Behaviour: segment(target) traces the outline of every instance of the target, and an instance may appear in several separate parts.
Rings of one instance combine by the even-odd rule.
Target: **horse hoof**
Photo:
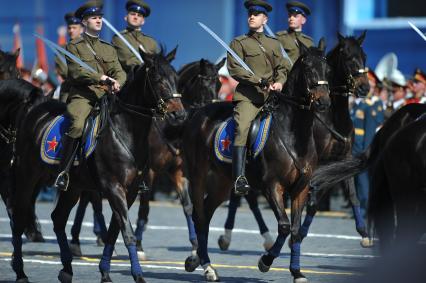
[[[138,283],[146,283],[146,282],[142,276],[143,275],[139,275],[137,276],[133,276],[135,282]]]
[[[45,240],[41,232],[37,231],[35,232],[31,232],[25,233],[26,238],[30,241],[32,242],[39,243],[45,242]]]
[[[96,242],[97,246],[101,247],[104,246],[104,243],[101,237],[99,236],[97,236]]]
[[[218,244],[221,250],[223,251],[227,251],[230,245],[230,241],[225,235],[221,235],[218,240]]]
[[[208,265],[205,270],[204,273],[206,280],[206,281],[211,282],[220,282],[219,277],[216,270],[210,265]]]
[[[99,282],[104,283],[112,283],[112,281],[109,275],[109,273],[104,272],[106,273],[101,272],[101,281]]]
[[[29,281],[27,277],[25,277],[23,278],[18,279],[14,282],[19,283],[28,283]]]
[[[77,257],[81,257],[82,255],[81,248],[79,244],[70,243],[69,246],[71,252],[73,256]]]
[[[137,251],[138,259],[142,261],[146,261],[147,259],[146,253],[143,251]]]
[[[367,237],[363,237],[360,243],[360,245],[364,248],[369,248],[374,246],[373,239],[371,239]]]
[[[268,272],[272,264],[273,258],[272,256],[268,254],[265,254],[261,256],[258,262],[258,267],[259,271],[263,272],[264,273]]]
[[[307,283],[308,281],[306,277],[301,273],[299,269],[290,269],[290,271],[294,279],[293,280],[294,283]]]
[[[200,264],[200,259],[198,255],[194,256],[189,256],[185,261],[185,270],[188,272],[193,272]]]
[[[58,276],[58,280],[62,283],[72,283],[72,277],[74,277],[70,274],[61,270]]]
[[[293,282],[296,283],[306,283],[308,282],[307,278],[303,277],[299,277],[301,278],[294,278]]]

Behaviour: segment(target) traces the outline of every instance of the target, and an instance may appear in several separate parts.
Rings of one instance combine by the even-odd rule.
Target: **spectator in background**
[[[426,103],[426,74],[421,71],[420,69],[416,69],[413,77],[408,84],[408,88],[409,88],[413,96],[409,99],[408,98],[406,104],[415,103]]]
[[[389,82],[392,90],[392,111],[395,112],[406,104],[406,94],[407,96],[406,87],[406,80],[403,74],[398,70],[394,70],[390,77],[388,79]]]

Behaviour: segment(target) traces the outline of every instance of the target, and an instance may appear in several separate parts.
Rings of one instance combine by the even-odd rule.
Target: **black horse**
[[[318,48],[313,47],[308,49],[300,43],[301,56],[294,66],[288,77],[283,94],[279,93],[271,93],[266,108],[270,108],[273,118],[269,137],[262,152],[257,158],[250,161],[247,166],[247,176],[251,186],[262,191],[266,197],[277,219],[279,234],[273,247],[261,257],[258,264],[260,271],[267,272],[272,264],[273,260],[278,257],[287,236],[291,233],[293,240],[290,270],[297,282],[307,282],[300,270],[300,238],[298,234],[302,213],[307,197],[309,189],[308,185],[311,173],[318,161],[313,136],[314,111],[324,111],[330,104],[327,76],[329,71],[324,54],[324,43],[322,39]],[[215,103],[200,109],[188,123],[183,140],[183,153],[189,181],[191,199],[194,207],[193,216],[198,242],[197,256],[188,257],[185,264],[185,269],[190,272],[194,271],[198,265],[202,265],[205,271],[205,276],[208,281],[219,281],[217,273],[211,265],[207,246],[210,221],[216,208],[229,197],[232,186],[231,166],[216,159],[213,146],[215,132],[223,121],[232,116],[233,106],[228,103]],[[291,225],[284,209],[283,191],[290,193],[292,202]],[[277,183],[281,184],[282,190],[276,190]]]
[[[12,79],[21,77],[19,71],[16,66],[16,61],[19,55],[20,51],[18,48],[15,52],[11,53],[0,50],[0,80]]]
[[[187,222],[189,233],[189,240],[192,246],[192,252],[194,255],[198,246],[192,219],[192,204],[189,198],[187,181],[183,173],[183,162],[180,147],[181,147],[182,131],[183,127],[180,126],[176,127],[164,120],[154,119],[149,135],[149,149],[150,155],[149,172],[146,176],[146,182],[148,186],[152,188],[153,181],[159,174],[166,173],[175,188],[182,206]],[[190,63],[181,68],[178,72],[178,93],[182,95],[182,102],[189,116],[199,108],[207,104],[217,101],[217,86],[219,82],[218,70],[223,66],[225,59],[216,64],[214,64],[202,58],[201,60]],[[136,232],[138,255],[140,260],[146,260],[146,255],[142,245],[142,241],[144,228],[148,221],[150,192],[141,193]]]
[[[105,116],[105,123],[98,137],[96,151],[81,165],[71,170],[71,181],[69,190],[60,194],[55,208],[51,215],[60,250],[63,267],[57,278],[62,282],[71,282],[73,274],[71,265],[72,255],[69,248],[65,231],[66,222],[72,207],[76,204],[82,188],[98,188],[102,190],[109,201],[113,212],[103,253],[99,266],[103,282],[112,282],[109,275],[111,257],[120,229],[131,260],[131,273],[136,282],[145,282],[137,256],[134,234],[128,216],[128,209],[136,198],[139,181],[148,160],[148,133],[150,129],[152,116],[156,113],[172,120],[176,113],[184,110],[180,100],[172,95],[176,93],[177,75],[169,62],[175,57],[176,49],[167,55],[162,53],[154,55],[141,54],[145,64],[135,68],[124,87],[117,95],[111,94],[104,97],[101,102],[108,110]],[[11,225],[13,234],[12,242],[14,248],[12,266],[17,275],[17,279],[24,282],[28,280],[23,270],[22,247],[21,235],[27,219],[27,212],[32,193],[38,184],[52,183],[57,169],[44,163],[39,156],[41,134],[52,118],[65,112],[65,104],[51,101],[42,104],[32,110],[26,117],[18,132],[17,145],[18,161],[16,167],[16,190],[13,196]]]
[[[412,133],[412,129],[421,129],[422,122],[418,122],[413,126],[415,120],[426,112],[426,105],[422,104],[410,104],[400,109],[391,116],[377,133],[369,147],[361,154],[345,160],[320,167],[315,173],[312,183],[320,190],[352,177],[357,174],[368,169],[371,177],[370,195],[367,213],[370,222],[375,224],[379,234],[381,246],[385,250],[390,241],[390,238],[393,234],[393,224],[388,222],[391,218],[390,209],[397,200],[392,199],[390,189],[395,187],[389,183],[390,178],[400,178],[399,182],[405,178],[411,179],[401,187],[417,190],[416,186],[417,177],[412,176],[398,170],[393,172],[394,176],[387,176],[384,172],[387,165],[386,162],[390,162],[389,166],[395,165],[395,161],[388,161],[393,153],[389,152],[390,148],[399,152],[394,152],[395,158],[402,158],[400,152],[410,157],[413,153],[407,151],[407,145],[401,145],[397,148],[398,142],[406,138],[401,135],[414,139],[409,144],[417,142],[418,136]],[[401,170],[406,166],[412,161],[405,159],[400,165]],[[412,197],[411,191],[407,191],[407,197]],[[415,168],[410,167],[413,172],[417,172]],[[404,197],[400,200],[405,201],[408,199]],[[413,148],[413,150],[421,150],[418,148]],[[416,162],[416,158],[411,162]]]
[[[336,161],[348,158],[351,154],[352,141],[354,128],[349,112],[349,96],[364,97],[368,93],[369,87],[368,79],[366,75],[365,66],[366,56],[361,46],[365,38],[366,34],[365,32],[357,38],[353,37],[345,37],[338,33],[338,45],[327,54],[327,60],[331,70],[329,78],[331,91],[330,95],[331,101],[331,107],[324,112],[319,113],[315,113],[314,130],[314,135],[317,152],[320,164],[324,164],[332,161]],[[343,186],[349,193],[350,199],[353,209],[355,218],[356,228],[362,238],[361,244],[366,247],[371,245],[368,236],[366,226],[359,212],[359,202],[356,195],[353,179],[341,182]],[[306,237],[308,232],[309,227],[317,210],[317,202],[332,188],[330,187],[325,190],[317,193],[313,191],[307,206],[307,214],[300,230],[300,235],[302,239]],[[256,202],[256,196],[249,196],[247,200],[252,211],[258,223],[262,235],[268,231]],[[240,198],[236,196],[231,196],[227,219],[225,225],[225,229],[232,229],[233,220],[235,217],[236,205]],[[219,246],[223,249],[227,249],[230,243],[230,232],[226,231],[227,233],[219,238]],[[268,237],[265,237],[264,247],[268,242]]]
[[[9,79],[5,80],[0,80],[0,194],[7,208],[9,208],[10,204],[10,198],[13,188],[13,179],[12,174],[15,152],[16,129],[18,128],[23,117],[35,106],[46,100],[43,96],[42,91],[28,82],[20,79]],[[35,242],[44,242],[40,227],[36,217],[34,204],[38,193],[36,190],[33,195],[32,209],[28,213],[28,224],[24,232],[28,240]]]

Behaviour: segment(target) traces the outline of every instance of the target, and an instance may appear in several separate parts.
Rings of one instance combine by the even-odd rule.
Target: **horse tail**
[[[368,227],[371,236],[375,234],[371,232],[377,232],[382,250],[386,250],[390,243],[395,227],[392,197],[390,193],[388,180],[387,179],[385,170],[383,160],[379,160],[375,165],[371,173],[372,173],[371,184],[369,192],[369,198],[367,210]]]

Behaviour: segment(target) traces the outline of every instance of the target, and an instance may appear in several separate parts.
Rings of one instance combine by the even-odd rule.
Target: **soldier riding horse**
[[[145,64],[135,68],[122,90],[116,95],[105,96],[108,105],[102,109],[107,109],[105,124],[101,127],[96,146],[91,156],[79,166],[71,169],[70,190],[61,191],[57,204],[52,214],[54,229],[60,249],[63,268],[58,277],[61,282],[71,282],[73,274],[71,263],[72,255],[69,248],[65,231],[65,226],[71,210],[78,200],[82,188],[97,188],[103,191],[111,206],[113,214],[110,224],[102,258],[99,267],[102,277],[102,282],[111,282],[110,274],[110,261],[120,229],[131,260],[131,273],[136,282],[145,282],[136,252],[136,242],[128,216],[128,209],[134,201],[137,195],[140,178],[148,160],[148,135],[153,115],[162,114],[168,119],[179,116],[175,112],[184,111],[180,99],[176,97],[177,74],[169,63],[176,56],[174,51],[166,55],[160,54],[151,56],[142,53]],[[32,110],[25,118],[22,126],[18,131],[17,151],[19,155],[19,161],[16,170],[16,190],[13,201],[11,226],[13,233],[12,243],[14,248],[12,266],[17,275],[17,280],[28,281],[23,269],[22,248],[21,236],[27,220],[27,212],[33,192],[37,185],[50,183],[53,179],[56,166],[47,165],[40,157],[41,137],[43,132],[57,115],[64,114],[64,105],[51,101],[40,105]]]
[[[290,271],[297,282],[307,282],[300,270],[300,243],[299,230],[301,219],[301,214],[308,196],[310,176],[318,161],[313,136],[314,111],[324,111],[330,105],[329,92],[327,82],[328,65],[324,56],[324,47],[322,39],[318,48],[313,47],[308,49],[301,44],[301,56],[290,73],[283,94],[276,92],[271,93],[271,100],[268,104],[271,112],[270,132],[263,149],[256,158],[250,158],[247,167],[247,176],[251,186],[262,191],[274,212],[278,222],[279,234],[272,248],[259,259],[259,268],[263,273],[268,271],[274,259],[278,257],[286,238],[290,233],[293,240],[290,265]],[[201,264],[205,272],[206,281],[219,281],[217,273],[211,265],[207,247],[210,221],[216,208],[229,197],[233,182],[231,165],[219,159],[215,154],[216,150],[215,133],[222,123],[232,116],[233,108],[231,104],[223,103],[215,103],[200,109],[188,123],[189,131],[185,131],[183,142],[183,151],[189,182],[191,199],[194,207],[193,216],[199,246],[196,255],[186,259],[185,270],[192,272]],[[291,195],[292,204],[291,213],[291,223],[284,209],[284,191],[276,189],[276,184],[281,184],[282,188]]]

